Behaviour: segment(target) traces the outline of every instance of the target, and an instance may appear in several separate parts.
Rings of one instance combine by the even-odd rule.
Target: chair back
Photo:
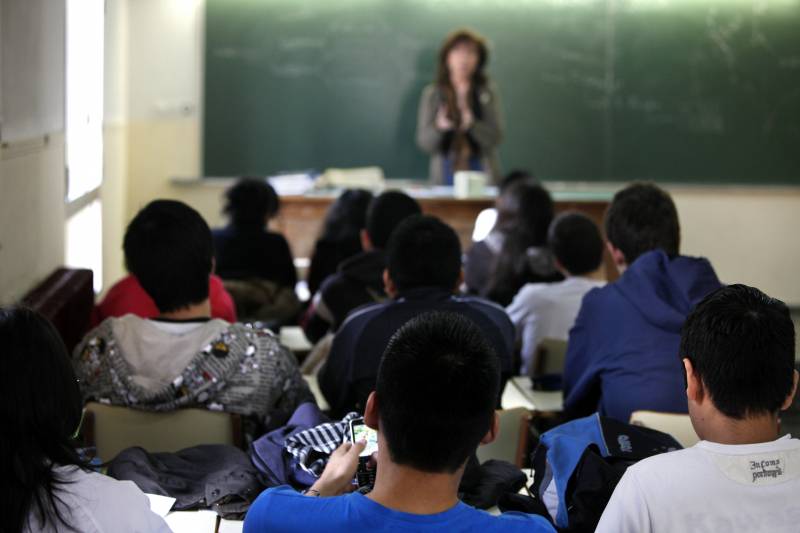
[[[637,425],[664,432],[672,436],[685,448],[690,447],[697,443],[700,439],[695,432],[688,414],[676,413],[667,413],[643,410],[632,412],[630,419],[631,424]]]
[[[567,347],[567,341],[562,339],[544,338],[537,347],[536,360],[535,364],[531,368],[531,377],[535,378],[547,375],[562,375],[564,370]]]
[[[530,418],[530,413],[526,408],[519,407],[517,408],[498,410],[499,422],[499,432],[494,442],[479,446],[477,450],[477,456],[480,463],[493,459],[503,460],[522,467],[527,446],[528,429]]]
[[[134,446],[139,446],[150,452],[173,452],[189,447],[202,444],[225,444],[241,447],[241,421],[238,415],[195,408],[181,409],[169,412],[149,412],[122,406],[112,406],[93,402],[86,404],[86,417],[84,421],[84,433],[87,446],[95,446],[99,458],[103,461],[111,461],[121,450]]]

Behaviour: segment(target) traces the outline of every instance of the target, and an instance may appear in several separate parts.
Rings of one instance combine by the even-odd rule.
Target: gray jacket
[[[503,137],[503,120],[498,93],[494,87],[490,85],[480,91],[479,98],[482,113],[481,119],[476,119],[467,134],[480,146],[483,166],[494,184],[500,183],[501,175],[496,150]],[[430,155],[429,180],[436,185],[444,182],[443,167],[445,154],[440,150],[444,133],[436,128],[435,121],[438,110],[443,103],[440,93],[434,84],[430,84],[423,90],[419,105],[416,136],[417,145]]]
[[[299,371],[294,355],[281,345],[274,333],[258,324],[231,324],[214,340],[205,346],[197,346],[189,363],[170,385],[149,391],[133,380],[134,372],[112,330],[114,318],[109,318],[87,335],[75,351],[73,365],[80,383],[84,399],[154,411],[168,411],[188,407],[198,407],[238,414],[252,418],[263,427],[270,429],[284,424],[299,404],[315,400]]]

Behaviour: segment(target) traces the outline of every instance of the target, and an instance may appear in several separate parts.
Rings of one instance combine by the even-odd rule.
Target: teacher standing
[[[418,146],[431,156],[429,174],[430,181],[435,184],[452,184],[454,173],[461,170],[476,170],[486,172],[494,184],[500,182],[500,174],[496,148],[502,139],[502,117],[497,91],[490,82],[484,70],[489,58],[485,38],[468,30],[458,30],[448,36],[440,48],[436,81],[423,89],[419,107],[416,137]]]

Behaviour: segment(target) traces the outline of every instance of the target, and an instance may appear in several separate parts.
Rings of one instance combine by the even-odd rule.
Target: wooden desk
[[[336,197],[335,193],[298,196],[281,196],[281,211],[274,224],[275,229],[283,233],[289,242],[295,258],[307,258],[311,256],[315,242],[320,233],[326,212]],[[486,197],[471,199],[457,199],[452,197],[432,196],[425,194],[425,189],[418,188],[406,190],[418,200],[424,213],[436,216],[451,225],[458,234],[464,251],[472,245],[471,237],[475,220],[479,212],[494,205],[494,197]],[[575,210],[583,212],[591,218],[602,228],[604,214],[609,202],[608,195],[564,193],[553,192],[556,212]],[[616,279],[618,275],[609,255],[605,252],[606,277],[610,281]]]

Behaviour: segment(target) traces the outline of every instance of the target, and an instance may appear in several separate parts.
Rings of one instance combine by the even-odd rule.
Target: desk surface
[[[510,379],[507,383],[502,396],[501,401],[502,409],[511,409],[517,407],[523,407],[532,411],[545,412],[559,412],[563,410],[563,395],[561,391],[541,391],[533,390],[530,378],[525,376],[519,376]]]

